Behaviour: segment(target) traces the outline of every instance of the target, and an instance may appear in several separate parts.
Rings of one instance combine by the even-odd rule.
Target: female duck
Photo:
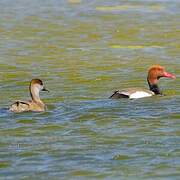
[[[39,92],[42,91],[48,91],[44,86],[42,81],[39,79],[32,79],[30,83],[29,89],[31,98],[33,99],[29,101],[17,101],[10,106],[9,110],[13,112],[18,112],[33,111],[38,112],[45,111],[45,105],[41,100],[39,96]]]
[[[158,65],[154,65],[152,66],[151,66],[148,72],[147,81],[148,81],[149,89],[149,90],[138,88],[128,88],[120,91],[118,90],[113,93],[110,97],[111,98],[115,99],[122,98],[126,98],[135,99],[139,98],[148,97],[155,95],[162,95],[162,93],[159,88],[157,84],[158,84],[158,80],[163,77],[175,79],[176,77],[173,75],[165,71],[165,70],[162,66]]]

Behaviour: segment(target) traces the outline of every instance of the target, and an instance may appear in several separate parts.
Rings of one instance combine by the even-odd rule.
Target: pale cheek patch
[[[38,98],[39,96],[40,87],[39,86],[35,86],[34,89],[34,93]]]
[[[148,97],[152,96],[152,94],[142,91],[138,91],[134,93],[129,96],[130,99],[135,99],[139,98]]]

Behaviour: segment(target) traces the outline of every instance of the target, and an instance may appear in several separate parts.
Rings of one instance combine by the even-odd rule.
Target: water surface
[[[28,1],[18,0],[14,1],[2,0],[0,4],[0,109],[0,179],[178,179],[180,175],[180,133],[179,129],[180,111],[180,86],[179,77],[180,71],[179,50],[180,4],[178,0],[137,1],[74,0],[62,1],[34,0]],[[161,64],[170,72],[176,75],[177,79],[173,80],[162,79],[159,84],[167,96],[147,98],[136,100],[112,100],[108,99],[114,90],[132,86],[147,87],[146,78],[147,68],[153,64]],[[29,113],[15,114],[8,112],[6,108],[14,101],[20,99],[28,99],[28,87],[30,79],[38,77],[43,80],[50,93],[41,93],[41,97],[47,105],[47,111],[42,113]]]

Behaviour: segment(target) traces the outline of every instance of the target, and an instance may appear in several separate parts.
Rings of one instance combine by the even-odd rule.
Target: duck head
[[[168,72],[165,71],[165,68],[159,65],[154,65],[149,68],[148,73],[147,80],[151,91],[152,91],[156,94],[161,94],[161,93],[157,85],[158,84],[158,80],[163,77],[168,78],[175,79],[176,77],[172,74]]]
[[[37,101],[40,100],[39,96],[39,92],[42,91],[48,91],[49,92],[45,87],[42,81],[43,80],[37,79],[32,79],[30,83],[29,90],[30,88],[30,94],[33,100]]]

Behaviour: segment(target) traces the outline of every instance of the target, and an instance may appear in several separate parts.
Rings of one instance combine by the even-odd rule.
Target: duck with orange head
[[[163,77],[165,78],[169,78],[173,79],[177,78],[172,74],[165,71],[165,68],[159,65],[154,65],[150,67],[148,71],[147,80],[149,86],[149,90],[148,90],[141,88],[129,88],[122,90],[119,91],[119,90],[116,91],[109,97],[113,99],[126,98],[135,99],[139,98],[148,97],[155,95],[162,95],[162,93],[158,85],[159,79]]]

